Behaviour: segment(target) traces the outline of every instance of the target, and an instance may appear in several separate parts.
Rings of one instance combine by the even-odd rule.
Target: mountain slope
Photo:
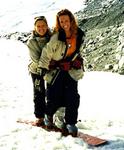
[[[79,19],[78,23],[80,27],[86,31],[86,38],[84,50],[84,54],[86,62],[85,63],[85,69],[88,70],[103,71],[122,72],[123,63],[122,62],[120,67],[119,65],[122,60],[121,54],[122,56],[123,43],[121,38],[121,41],[120,39],[121,34],[124,29],[124,1],[117,0],[113,1],[109,0],[110,1],[100,0],[93,0],[95,1],[90,1],[86,2],[87,6],[84,10],[77,13],[76,14]],[[120,44],[122,48],[117,48],[120,47]]]

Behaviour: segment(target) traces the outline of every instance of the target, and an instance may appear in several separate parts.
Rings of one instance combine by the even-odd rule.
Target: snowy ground
[[[79,83],[79,90],[81,97],[81,102],[79,112],[79,120],[82,120],[77,124],[79,129],[85,133],[89,133],[108,140],[109,144],[98,147],[93,147],[89,146],[81,140],[70,136],[66,137],[61,137],[61,134],[57,133],[44,131],[43,129],[17,123],[16,120],[19,118],[30,119],[34,119],[33,111],[32,90],[32,83],[29,75],[27,70],[28,58],[28,50],[26,46],[20,42],[9,40],[1,39],[0,42],[1,51],[0,60],[0,66],[1,70],[0,77],[0,134],[0,150],[64,150],[72,150],[76,149],[81,150],[114,150],[124,150],[124,110],[123,93],[124,77],[120,75],[104,72],[86,72],[83,79]]]

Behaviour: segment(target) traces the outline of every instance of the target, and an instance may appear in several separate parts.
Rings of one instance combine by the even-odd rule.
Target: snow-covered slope
[[[51,27],[54,25],[55,17],[56,14],[60,9],[67,8],[74,12],[78,11],[82,6],[83,9],[84,5],[84,0],[83,1],[81,0],[74,1],[70,0],[64,1],[66,0],[61,1],[61,0],[39,0],[33,1],[35,0],[14,0],[8,1],[10,0],[3,0],[0,6],[0,34],[16,32],[16,31],[20,32],[19,31],[23,32],[27,31],[27,32],[32,30],[33,28],[34,17],[38,16],[45,15],[48,20],[49,26]]]
[[[0,127],[0,150],[20,150],[24,149],[37,150],[72,150],[76,149],[81,150],[89,150],[93,149],[98,150],[122,150],[124,146],[124,122],[123,99],[123,93],[124,77],[120,75],[111,73],[99,72],[85,72],[84,77],[79,83],[79,90],[81,97],[81,102],[79,112],[79,118],[81,121],[77,125],[82,132],[101,137],[106,139],[110,142],[108,144],[98,147],[91,147],[81,140],[70,136],[66,137],[61,137],[61,134],[52,132],[47,132],[42,129],[35,127],[28,126],[28,125],[19,124],[15,121],[20,118],[29,119],[35,119],[33,113],[32,87],[32,82],[27,70],[28,58],[28,51],[27,46],[19,42],[12,40],[0,40],[1,53],[0,58],[1,77],[0,80],[0,116],[1,120]]]

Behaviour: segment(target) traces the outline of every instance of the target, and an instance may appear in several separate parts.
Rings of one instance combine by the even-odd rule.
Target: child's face
[[[42,20],[38,20],[35,25],[35,30],[39,35],[44,36],[47,31],[48,27],[46,23]]]

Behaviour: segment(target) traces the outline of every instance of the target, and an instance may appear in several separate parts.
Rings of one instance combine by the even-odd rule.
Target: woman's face
[[[44,36],[47,31],[48,27],[46,23],[42,20],[38,20],[35,25],[35,30],[39,35]]]
[[[69,32],[70,30],[70,19],[68,15],[61,15],[63,16],[59,16],[59,20],[61,28],[66,32]]]

